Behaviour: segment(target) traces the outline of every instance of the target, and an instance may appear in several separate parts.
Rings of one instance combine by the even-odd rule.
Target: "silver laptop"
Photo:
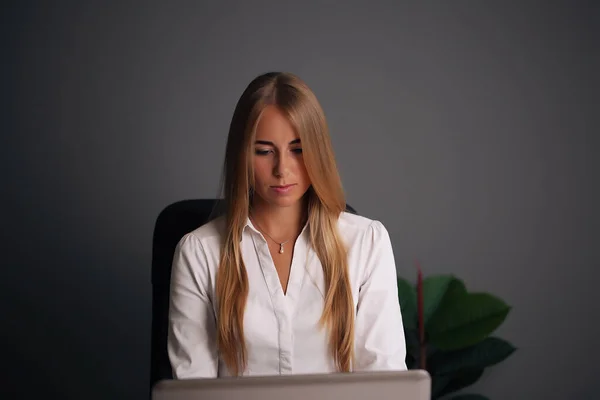
[[[194,399],[209,400],[268,400],[272,399],[285,400],[318,400],[322,399],[365,400],[375,399],[412,400],[430,400],[431,388],[430,374],[422,370],[411,370],[399,372],[360,372],[341,374],[299,375],[288,375],[234,378],[165,380],[159,382],[153,387],[152,400],[190,400]]]

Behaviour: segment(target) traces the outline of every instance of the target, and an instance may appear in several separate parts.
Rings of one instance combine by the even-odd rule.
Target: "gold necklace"
[[[272,238],[257,222],[252,216],[251,219],[253,222],[253,223],[257,225],[259,229],[269,237],[272,241],[280,246],[279,250],[279,254],[283,254],[284,252],[284,248],[283,246],[291,240],[293,240],[291,238],[283,242],[279,242]]]

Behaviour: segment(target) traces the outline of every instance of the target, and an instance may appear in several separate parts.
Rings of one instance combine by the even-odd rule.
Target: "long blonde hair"
[[[340,177],[337,169],[324,113],[315,95],[302,80],[290,73],[271,72],[257,77],[248,86],[237,103],[231,123],[226,147],[223,188],[226,226],[216,284],[217,301],[219,305],[217,319],[217,341],[220,354],[231,373],[236,376],[244,372],[247,362],[247,351],[244,338],[244,313],[248,291],[248,277],[241,254],[240,243],[250,209],[253,183],[252,154],[257,121],[266,106],[273,105],[286,115],[300,137],[303,149],[303,157],[311,185],[306,195],[310,243],[322,264],[326,290],[321,325],[328,327],[330,352],[340,373],[351,371],[354,355],[354,308],[347,263],[347,251],[338,231],[337,221],[346,204]]]

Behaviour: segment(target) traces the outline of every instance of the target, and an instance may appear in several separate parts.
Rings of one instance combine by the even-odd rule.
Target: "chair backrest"
[[[157,381],[164,379],[172,379],[172,372],[167,352],[167,335],[168,323],[169,291],[172,263],[175,248],[181,238],[186,234],[201,226],[221,213],[220,201],[216,199],[194,199],[179,201],[168,206],[160,213],[156,220],[153,237],[152,260],[152,317],[151,350],[150,387],[151,389]],[[356,210],[347,204],[346,211],[356,214]]]

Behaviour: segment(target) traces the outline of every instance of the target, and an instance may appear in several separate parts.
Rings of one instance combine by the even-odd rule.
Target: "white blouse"
[[[318,326],[324,303],[324,278],[321,263],[309,244],[309,233],[306,226],[295,243],[287,291],[284,295],[265,237],[248,220],[243,232],[241,247],[249,282],[249,290],[244,319],[244,331],[248,355],[247,369],[241,375],[315,374],[336,372],[335,364],[329,352],[327,329]],[[393,252],[388,232],[381,222],[344,212],[339,219],[339,230],[348,247],[348,263],[355,308],[355,360],[353,371],[380,370],[405,370],[406,347],[397,289],[397,277]],[[215,282],[220,258],[221,237],[224,230],[224,219],[220,217],[185,235],[178,244],[174,256],[171,283],[168,340],[168,353],[175,379],[230,376],[228,369],[218,356],[216,341],[216,319],[217,311]]]

